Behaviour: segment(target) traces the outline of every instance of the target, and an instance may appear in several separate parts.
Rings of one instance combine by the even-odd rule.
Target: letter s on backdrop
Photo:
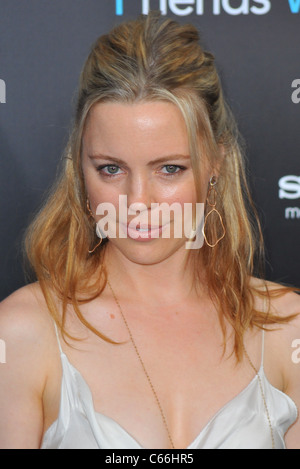
[[[252,6],[250,9],[252,13],[259,15],[263,15],[269,13],[269,12],[271,9],[271,4],[270,0],[254,0],[255,2],[261,4],[261,7],[256,6]]]
[[[279,181],[279,198],[282,199],[296,199],[300,198],[300,176],[290,175],[289,175],[282,177]]]

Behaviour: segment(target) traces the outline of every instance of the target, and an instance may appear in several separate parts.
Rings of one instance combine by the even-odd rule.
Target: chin
[[[164,240],[154,240],[148,243],[139,243],[132,240],[123,240],[117,243],[114,243],[113,247],[128,260],[134,263],[142,265],[153,265],[158,264],[162,262],[170,257],[180,250],[184,249],[184,245],[182,240],[173,240],[173,243],[168,239]]]

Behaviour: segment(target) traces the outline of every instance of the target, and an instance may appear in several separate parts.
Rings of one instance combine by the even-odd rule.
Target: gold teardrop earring
[[[211,209],[205,217],[204,225],[202,230],[204,238],[206,243],[209,247],[213,248],[225,237],[226,233],[226,229],[225,229],[222,217],[220,213],[216,208],[217,202],[217,192],[215,188],[216,184],[217,184],[217,180],[216,176],[212,176],[209,183],[210,186],[208,191],[207,198],[207,203]],[[223,232],[222,234],[217,240],[214,244],[209,243],[207,236],[205,232],[206,227],[208,218],[214,213],[215,211],[218,216]]]
[[[90,254],[94,253],[96,249],[100,246],[103,240],[103,238],[100,230],[97,223],[96,224],[96,234],[100,239],[99,243],[97,243],[95,247],[91,250],[88,250],[89,255]],[[87,204],[86,204],[89,215],[89,217],[94,219],[94,217],[90,207],[89,199],[87,199]]]

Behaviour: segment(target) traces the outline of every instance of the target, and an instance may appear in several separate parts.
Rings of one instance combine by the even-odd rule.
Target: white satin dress
[[[298,414],[297,407],[290,397],[274,387],[269,382],[265,374],[263,364],[263,352],[264,348],[262,345],[262,359],[259,371],[246,388],[221,408],[210,420],[187,448],[182,448],[188,450],[203,449],[286,449],[284,435],[290,426],[296,421]],[[58,338],[62,364],[61,402],[58,418],[45,433],[40,449],[144,449],[139,442],[114,420],[102,414],[95,411],[91,392],[87,384],[77,369],[72,366],[62,349]]]

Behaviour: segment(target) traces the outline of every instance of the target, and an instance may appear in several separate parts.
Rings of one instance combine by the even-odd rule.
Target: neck
[[[162,261],[154,264],[140,264],[133,262],[127,258],[117,249],[108,245],[105,254],[105,264],[109,280],[119,296],[132,299],[133,292],[136,301],[142,301],[150,303],[160,303],[163,297],[164,303],[168,302],[172,303],[186,299],[195,291],[194,284],[194,270],[191,261],[187,262],[185,253],[178,251]]]

